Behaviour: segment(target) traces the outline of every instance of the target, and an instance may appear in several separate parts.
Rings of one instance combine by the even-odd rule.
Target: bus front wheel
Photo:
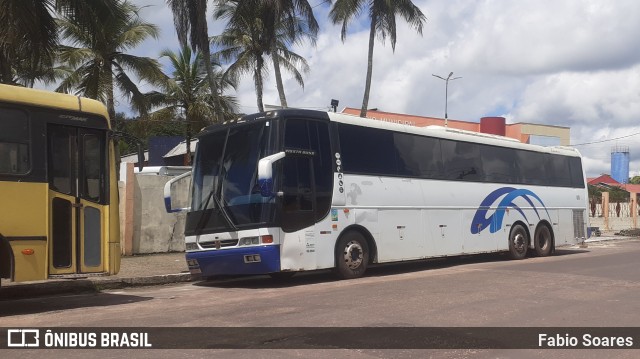
[[[366,271],[369,259],[369,249],[366,239],[359,233],[354,231],[350,231],[339,238],[335,253],[336,265],[335,271],[337,275],[343,279],[350,279],[362,277],[365,271]]]
[[[522,225],[517,224],[512,227],[509,238],[509,249],[510,257],[517,260],[524,259],[526,256],[529,242],[526,230]]]
[[[534,246],[537,256],[543,257],[547,256],[551,253],[552,247],[552,237],[551,232],[548,226],[541,224],[536,230],[534,238]]]

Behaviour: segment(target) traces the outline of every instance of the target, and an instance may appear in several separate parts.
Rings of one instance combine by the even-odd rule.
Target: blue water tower
[[[611,148],[611,177],[620,183],[628,184],[629,176],[629,165],[630,159],[628,146],[616,146]]]

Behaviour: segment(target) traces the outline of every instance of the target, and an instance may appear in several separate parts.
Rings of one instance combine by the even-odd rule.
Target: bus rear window
[[[28,173],[30,169],[29,152],[29,125],[28,118],[25,112],[13,109],[0,108],[0,174],[19,175]]]

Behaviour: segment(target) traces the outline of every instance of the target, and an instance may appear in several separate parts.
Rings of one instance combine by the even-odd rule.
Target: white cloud
[[[431,74],[445,76],[452,71],[463,78],[448,83],[448,113],[450,118],[476,121],[482,116],[503,115],[511,122],[534,122],[571,127],[571,141],[575,144],[606,140],[640,132],[640,50],[636,38],[640,30],[640,2],[633,0],[483,0],[414,0],[429,19],[421,36],[398,19],[398,39],[394,54],[389,43],[376,42],[371,94],[369,106],[393,112],[442,117],[444,113],[444,82]],[[321,30],[316,49],[306,45],[295,49],[310,63],[311,71],[306,77],[304,91],[285,73],[285,87],[290,106],[327,109],[332,98],[340,100],[340,105],[359,108],[362,104],[367,58],[368,28],[365,17],[352,26],[344,43],[340,39],[340,27],[332,25],[327,17],[328,6],[314,8]],[[617,144],[630,146],[632,172],[640,170],[640,135],[578,147],[585,156],[585,166],[590,176],[609,171],[610,148]],[[155,5],[143,11],[144,20],[156,23],[162,30],[161,41],[148,41],[135,53],[155,57],[166,47],[178,49],[171,13],[162,0],[136,0],[137,5]],[[243,112],[255,112],[257,108],[252,78],[245,78],[237,92]],[[264,103],[279,104],[272,76],[265,84]],[[224,24],[210,20],[210,35],[219,34]]]

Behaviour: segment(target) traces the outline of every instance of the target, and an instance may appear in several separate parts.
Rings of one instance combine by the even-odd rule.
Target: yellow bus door
[[[108,240],[105,236],[105,219],[108,195],[107,188],[105,131],[92,130],[68,126],[49,124],[47,140],[50,221],[49,276],[79,275],[105,272],[104,259],[104,251]]]

